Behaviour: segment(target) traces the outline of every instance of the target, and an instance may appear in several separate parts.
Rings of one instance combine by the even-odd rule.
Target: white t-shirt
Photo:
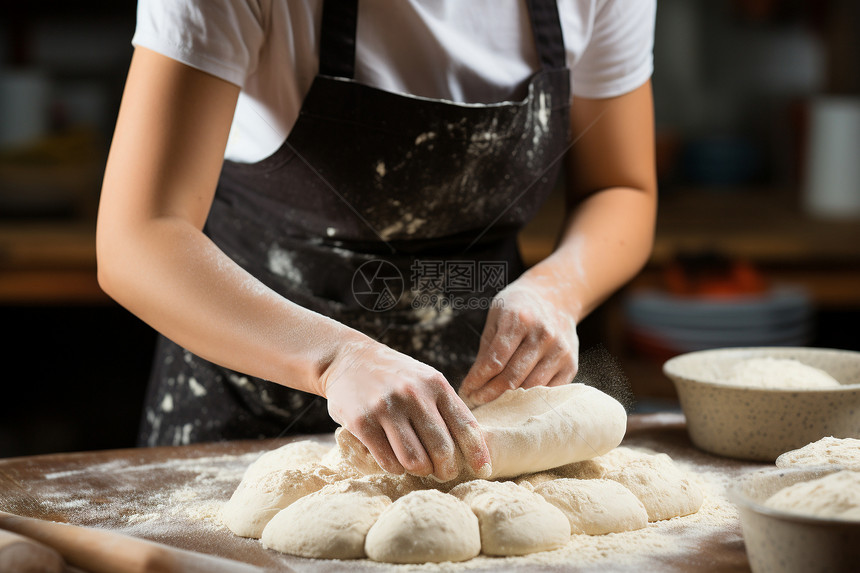
[[[317,71],[322,0],[139,0],[136,30],[132,42],[242,87],[225,153],[226,159],[254,163],[273,153],[287,137]],[[394,92],[465,103],[488,103],[520,99],[529,77],[540,67],[524,0],[361,0],[358,8],[355,81]],[[643,84],[651,76],[656,0],[559,0],[559,6],[573,95],[590,98],[610,97],[626,93]]]

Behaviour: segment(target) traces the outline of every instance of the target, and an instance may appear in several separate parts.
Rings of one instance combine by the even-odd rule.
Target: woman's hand
[[[508,389],[563,385],[570,382],[577,372],[579,344],[575,317],[556,300],[564,290],[557,285],[551,286],[525,275],[497,294],[488,314],[476,360],[461,385],[460,394],[468,405],[480,405],[494,400]]]
[[[429,366],[373,340],[349,341],[341,347],[321,381],[331,417],[357,437],[367,448],[382,468],[391,473],[407,473],[423,476],[433,475],[444,482],[459,474],[457,448],[476,475],[489,475],[490,463],[489,453],[477,421],[441,373]]]
[[[616,97],[601,99],[574,98],[571,108],[571,132],[575,143],[569,150],[568,211],[557,248],[550,256],[534,266],[497,295],[496,306],[490,309],[476,360],[461,386],[460,394],[469,405],[486,403],[510,388],[563,384],[571,381],[577,370],[579,345],[575,326],[598,305],[636,274],[648,260],[653,241],[657,199],[651,86],[649,81],[633,91]]]

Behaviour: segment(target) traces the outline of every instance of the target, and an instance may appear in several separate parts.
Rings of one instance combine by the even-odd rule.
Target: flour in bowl
[[[766,506],[792,513],[816,517],[852,521],[860,521],[860,472],[842,470],[817,479],[794,484],[780,490],[765,501]]]
[[[832,436],[828,436],[798,449],[783,453],[776,459],[776,466],[782,468],[797,466],[816,466],[837,465],[850,470],[860,471],[860,439],[850,438],[836,438]]]
[[[727,377],[719,381],[729,384],[753,388],[797,390],[802,389],[817,389],[840,388],[840,383],[826,372],[793,359],[764,357],[762,358],[751,358],[740,361],[732,367]]]

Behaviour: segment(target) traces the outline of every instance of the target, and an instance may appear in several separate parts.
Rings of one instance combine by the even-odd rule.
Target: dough
[[[755,388],[782,389],[817,389],[836,388],[840,387],[840,383],[826,372],[793,359],[789,359],[765,357],[741,360],[732,367],[727,378],[719,381],[729,384]]]
[[[860,472],[847,470],[842,470],[814,480],[797,483],[782,489],[766,500],[764,504],[769,507],[787,512],[823,518],[860,522]]]
[[[647,526],[648,514],[642,502],[629,490],[618,482],[605,479],[592,479],[584,480],[564,478],[543,483],[537,486],[534,491],[563,512],[569,521],[572,533],[582,533],[590,535],[599,535],[641,529]]]
[[[571,533],[570,524],[562,512],[539,495],[512,482],[497,482],[482,480],[475,480],[458,485],[449,493],[463,500],[477,516],[480,524],[480,539],[483,553],[496,556],[523,555],[560,548],[569,541]]]
[[[335,437],[341,460],[345,462],[359,473],[364,475],[386,473],[378,464],[366,446],[355,436],[345,428],[339,427],[335,431]]]
[[[560,477],[578,479],[592,479],[604,477],[607,473],[619,469],[631,461],[644,459],[652,454],[643,450],[619,446],[600,456],[591,459],[572,463],[551,470]]]
[[[413,491],[424,489],[430,489],[431,486],[428,480],[407,474],[399,475],[387,473],[383,474],[378,474],[362,476],[353,480],[357,483],[365,483],[378,489],[393,501],[398,499]]]
[[[642,503],[647,511],[648,521],[658,521],[691,514],[697,512],[703,503],[703,493],[672,460],[667,454],[657,454],[633,460],[606,474],[606,478],[617,482],[629,489]]]
[[[318,462],[331,449],[331,445],[311,440],[299,440],[263,453],[253,462],[249,466],[243,475],[243,479],[254,480],[269,472],[276,470],[298,468],[310,462]]]
[[[625,434],[627,417],[623,406],[607,394],[584,384],[568,384],[564,386],[509,390],[497,399],[472,411],[481,427],[491,456],[492,474],[480,477],[495,478],[516,477],[599,456],[617,447]],[[340,427],[335,434],[342,457],[363,474],[375,474],[384,472],[364,445],[354,435]],[[458,482],[474,476],[461,457],[459,461],[461,469]]]
[[[222,523],[235,534],[244,537],[259,538],[268,522],[281,510],[301,498],[324,487],[332,477],[333,471],[315,462],[312,462],[297,468],[283,468],[252,464],[245,473],[239,485],[221,511]],[[266,461],[276,462],[281,461],[278,456],[273,456]]]
[[[514,480],[514,483],[531,491],[534,491],[536,487],[547,482],[558,479],[562,476],[552,471],[547,471],[545,472],[539,472],[522,476]]]
[[[622,405],[610,396],[592,387],[581,384],[568,384],[564,386],[509,390],[497,399],[472,411],[482,428],[491,457],[492,469],[491,478],[514,477],[596,457],[618,446],[626,431],[627,415]]]
[[[850,438],[836,438],[831,436],[820,439],[801,448],[784,453],[776,459],[776,467],[785,468],[795,466],[807,466],[838,465],[846,469],[860,471],[860,439]]]
[[[368,533],[365,542],[365,552],[372,560],[393,563],[419,563],[469,560],[481,552],[481,536],[477,519],[468,506],[453,496],[432,489],[412,492],[404,496],[385,509]]]
[[[378,489],[369,484],[351,480],[344,480],[324,487],[320,490],[299,499],[275,515],[262,532],[261,541],[264,546],[281,552],[304,557],[326,559],[356,559],[365,557],[365,539],[368,532],[386,508],[391,505],[391,500]]]

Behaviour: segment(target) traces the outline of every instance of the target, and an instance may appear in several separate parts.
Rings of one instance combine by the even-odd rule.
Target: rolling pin
[[[62,573],[66,570],[64,561],[58,552],[42,544],[12,532],[0,530],[0,572],[31,573]]]
[[[0,528],[26,537],[25,541],[35,541],[34,546],[40,544],[45,549],[54,551],[69,564],[92,573],[264,573],[265,569],[236,561],[192,552],[113,532],[13,515],[0,511]],[[280,566],[278,571],[293,571],[285,566]]]

